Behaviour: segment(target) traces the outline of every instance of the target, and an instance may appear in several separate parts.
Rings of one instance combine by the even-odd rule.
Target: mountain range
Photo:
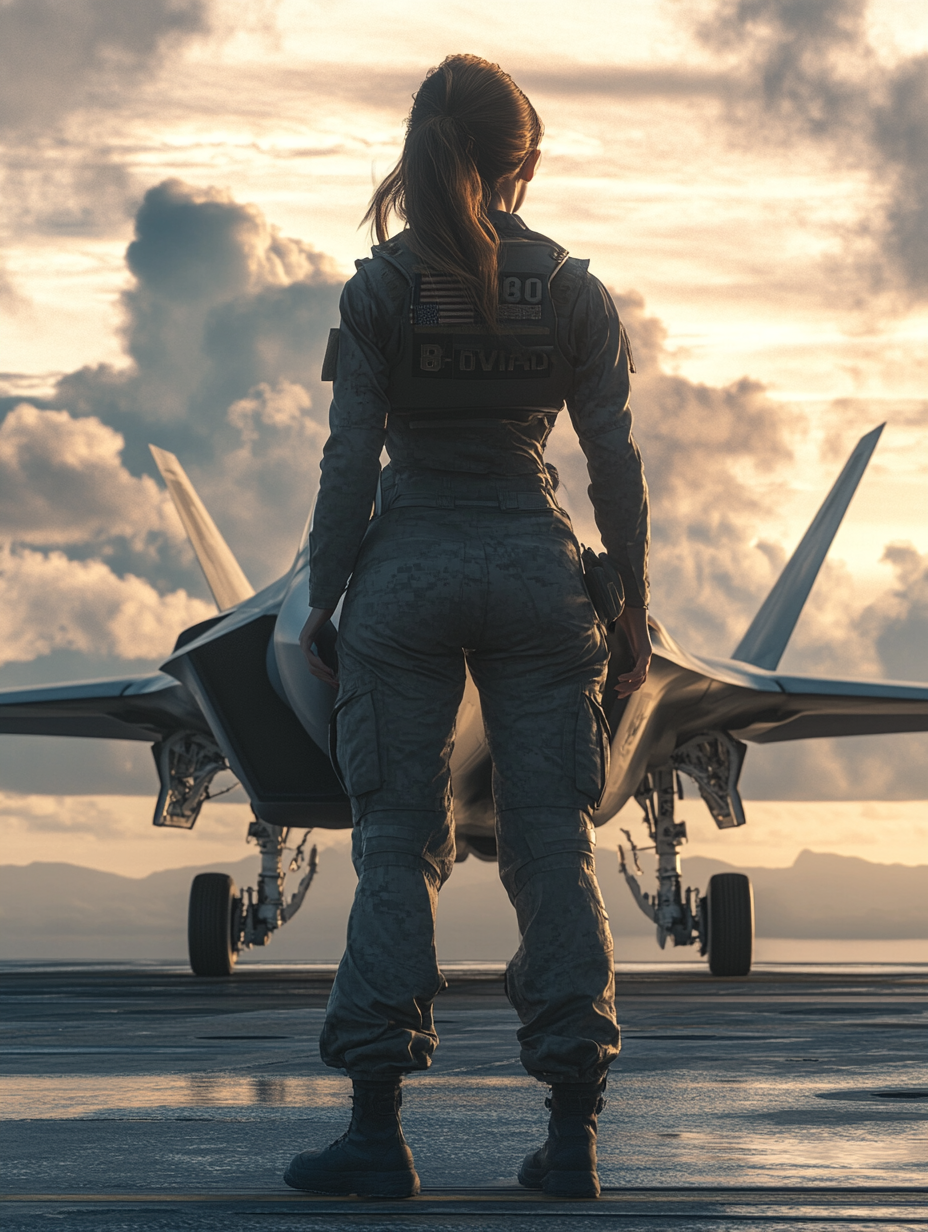
[[[201,867],[174,868],[135,879],[72,864],[39,862],[22,866],[0,865],[0,959],[97,960],[182,959],[186,952],[186,913],[190,882]],[[928,867],[879,864],[852,857],[803,850],[790,868],[746,868],[754,887],[758,937],[834,939],[928,939]],[[441,894],[438,929],[439,954],[444,961],[507,960],[518,944],[514,914],[492,864],[470,859],[458,866]],[[322,850],[316,879],[299,914],[270,945],[267,959],[335,960],[341,954],[355,879],[347,844]],[[600,882],[619,954],[622,938],[651,936],[654,928],[638,910],[615,868],[612,854],[603,852],[599,866]],[[719,860],[695,856],[683,861],[684,883],[705,888],[712,873],[736,870]],[[254,883],[258,860],[251,858],[211,868],[231,874],[239,887]],[[643,886],[650,891],[654,882],[647,866]]]

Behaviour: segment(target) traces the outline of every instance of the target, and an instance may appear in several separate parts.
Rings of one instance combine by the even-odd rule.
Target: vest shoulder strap
[[[545,273],[549,279],[563,267],[568,260],[568,250],[539,234],[528,232],[525,237],[506,237],[500,240],[500,272],[508,268],[526,268],[526,272]],[[402,274],[409,286],[414,284],[416,274],[423,272],[426,268],[418,257],[414,254],[402,234],[372,248],[372,259],[365,259],[365,264],[382,262]],[[589,263],[575,260],[571,263],[581,266],[585,270]]]

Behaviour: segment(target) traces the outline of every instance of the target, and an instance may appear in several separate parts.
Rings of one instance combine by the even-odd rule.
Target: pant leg
[[[467,659],[480,693],[494,770],[500,876],[517,911],[521,943],[506,972],[507,992],[522,1021],[519,1037],[523,1066],[540,1081],[582,1082],[598,1080],[618,1054],[620,1037],[615,1018],[613,944],[593,862],[595,837],[590,814],[604,787],[609,745],[600,703],[608,650],[584,588],[576,544],[567,521],[555,518],[544,533],[534,517],[485,537],[489,573],[486,629]]]
[[[345,601],[338,639],[340,689],[333,718],[336,759],[354,808],[353,859],[359,879],[348,925],[346,949],[330,997],[319,1047],[324,1061],[356,1078],[389,1078],[428,1067],[437,1042],[431,1003],[444,984],[436,958],[434,928],[437,894],[455,863],[449,768],[455,720],[466,680],[459,624],[464,588],[464,543],[449,530],[439,533],[416,511],[402,511],[377,520],[365,543]]]

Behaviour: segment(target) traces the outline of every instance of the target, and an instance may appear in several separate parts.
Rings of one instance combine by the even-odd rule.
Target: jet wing
[[[661,699],[662,718],[678,731],[678,739],[688,738],[698,729],[723,728],[739,739],[760,743],[831,736],[881,734],[928,730],[928,685],[914,682],[837,679],[792,674],[761,668],[733,659],[703,658],[686,652],[652,617],[657,681],[665,681]]]
[[[928,685],[894,681],[835,680],[778,674],[775,681],[783,693],[769,710],[763,705],[747,725],[732,732],[740,738],[757,743],[768,743],[809,738],[928,731]]]
[[[687,743],[718,734],[729,740],[765,743],[830,736],[880,734],[928,730],[928,685],[910,682],[833,679],[796,675],[757,667],[739,660],[702,658],[688,652],[652,617],[649,621],[655,648],[649,679],[640,691],[617,705],[610,718],[613,733],[611,766],[606,791],[597,813],[596,825],[613,817],[636,790],[644,775],[674,761]]]
[[[165,673],[158,672],[149,675],[33,687],[0,690],[0,734],[16,734],[70,736],[155,742],[180,728],[208,732],[209,728],[189,692],[183,685]]]

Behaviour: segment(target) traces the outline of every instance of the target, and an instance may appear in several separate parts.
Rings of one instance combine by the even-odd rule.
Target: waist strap
[[[410,493],[398,492],[390,496],[384,505],[383,510],[407,507],[423,507],[441,509],[474,508],[497,508],[503,510],[537,511],[552,508],[558,508],[556,500],[541,493],[500,492],[496,500],[482,500],[461,498],[449,493]]]
[[[552,485],[543,476],[533,477],[525,486],[511,487],[505,479],[495,483],[469,481],[463,475],[455,481],[420,478],[404,478],[400,480],[386,472],[381,476],[381,487],[376,512],[381,513],[398,508],[467,509],[498,509],[504,511],[540,511],[559,508]]]

